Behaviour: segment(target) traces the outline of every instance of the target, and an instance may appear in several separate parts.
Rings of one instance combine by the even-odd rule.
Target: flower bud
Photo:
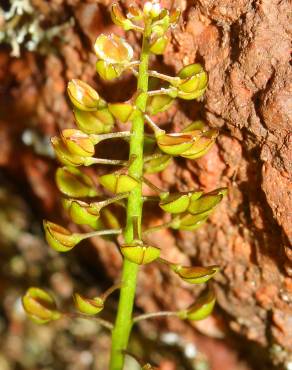
[[[207,193],[203,195],[198,199],[191,201],[188,210],[192,215],[204,214],[207,212],[211,213],[210,212],[220,203],[223,198],[223,197],[227,192],[227,188],[220,188],[208,193]]]
[[[201,133],[201,135],[198,140],[195,140],[192,146],[187,150],[180,155],[183,157],[189,159],[196,159],[201,157],[207,153],[211,148],[213,146],[218,135],[218,130],[216,129],[212,129],[208,131],[206,131]]]
[[[69,199],[70,200],[66,199],[63,202],[64,208],[68,211],[71,218],[74,223],[81,225],[88,225],[94,229],[96,229],[100,226],[98,220],[100,216],[100,213],[98,209],[91,205],[85,202]]]
[[[114,23],[122,28],[127,31],[133,29],[135,26],[130,20],[126,18],[122,12],[120,7],[117,3],[113,3],[111,9],[111,16],[113,23]]]
[[[43,223],[45,234],[46,239],[49,245],[54,249],[59,252],[67,252],[73,248],[76,245],[83,239],[82,235],[72,233],[67,229],[57,224],[44,220]]]
[[[141,241],[136,240],[131,243],[124,244],[120,246],[121,252],[125,258],[132,262],[140,265],[142,264],[146,264],[150,263],[155,260],[160,256],[160,250],[158,247],[146,245]]]
[[[172,157],[168,155],[162,155],[162,156],[157,158],[151,159],[151,160],[144,163],[144,169],[145,173],[155,173],[163,171],[169,164],[172,159]]]
[[[61,137],[64,143],[70,152],[78,156],[89,157],[93,156],[95,151],[93,143],[89,136],[85,133],[79,130],[73,129],[66,129],[62,131]]]
[[[159,16],[161,14],[162,10],[160,5],[159,2],[153,2],[149,1],[145,3],[143,9],[143,13],[147,16],[151,18],[155,18]]]
[[[128,175],[124,174],[117,173],[113,173],[111,174],[107,174],[100,177],[99,180],[100,184],[106,188],[108,190],[116,194],[118,194],[131,191],[132,190],[141,183],[136,179]]]
[[[56,181],[58,189],[64,194],[70,197],[93,197],[98,195],[97,191],[95,187],[94,183],[91,178],[76,168],[72,167],[64,167],[62,168],[58,168],[56,172]]]
[[[114,119],[111,113],[109,112],[108,108],[104,108],[93,111],[87,112],[89,111],[84,111],[74,108],[73,110],[75,118],[78,128],[82,131],[87,134],[101,134],[110,132],[114,124]]]
[[[191,147],[193,143],[193,139],[192,135],[180,133],[172,133],[170,134],[160,134],[160,135],[156,137],[157,141],[157,144],[161,151],[162,151],[167,154],[175,156],[181,154],[187,150]]]
[[[88,111],[93,111],[97,109],[100,99],[98,93],[90,86],[86,83],[78,79],[72,79],[68,84],[67,90],[70,99],[74,106],[81,110]]]
[[[60,138],[56,137],[52,137],[51,140],[55,153],[59,161],[63,164],[67,166],[74,166],[74,167],[83,165],[88,166],[94,163],[94,160],[90,157],[81,156],[73,154],[69,151]]]
[[[150,51],[154,54],[158,55],[162,55],[164,52],[167,46],[168,42],[168,38],[166,35],[162,35],[164,36],[156,37],[151,41],[150,46]]]
[[[102,298],[98,297],[97,297],[90,299],[83,296],[77,293],[75,293],[73,297],[74,299],[76,309],[83,314],[88,315],[95,315],[102,311],[104,307],[104,302]]]
[[[108,63],[113,64],[126,64],[132,59],[133,55],[133,50],[131,46],[122,38],[118,36],[113,34],[109,35],[101,34],[96,40],[94,47],[95,52],[99,59],[103,60]]]
[[[163,95],[158,95],[150,96],[147,101],[147,106],[146,110],[148,114],[153,115],[157,114],[157,113],[166,111],[172,104],[175,100],[173,98],[165,94],[161,94]]]
[[[176,265],[171,265],[172,270],[182,279],[187,282],[191,284],[200,284],[205,283],[213,277],[219,270],[219,266],[210,266],[206,267],[196,266],[197,267],[190,266],[192,267]]]
[[[179,218],[174,220],[171,226],[171,228],[175,229],[176,230],[193,231],[202,226],[207,219],[210,212],[205,212],[205,213],[194,215],[187,213],[182,214]]]
[[[132,105],[127,103],[109,103],[108,106],[108,108],[112,115],[118,120],[124,123],[128,122],[131,118],[132,112],[133,114],[134,109]]]
[[[124,70],[125,69],[121,66],[116,64],[111,64],[103,60],[98,60],[96,64],[96,70],[100,77],[105,80],[108,81],[114,80],[115,79],[121,76],[121,75]]]
[[[215,294],[213,289],[208,289],[207,293],[203,293],[194,304],[187,309],[183,314],[182,312],[182,318],[194,321],[202,320],[209,316],[212,312],[215,305],[216,299]]]
[[[54,299],[51,295],[42,289],[34,287],[32,287],[27,290],[26,294],[22,297],[22,301],[23,307],[26,312],[31,319],[35,322],[39,324],[44,324],[49,322],[60,318],[61,314],[58,310]]]

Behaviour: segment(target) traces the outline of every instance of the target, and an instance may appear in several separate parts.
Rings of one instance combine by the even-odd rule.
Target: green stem
[[[109,370],[122,370],[124,363],[124,352],[127,348],[132,325],[132,313],[133,309],[138,271],[138,265],[124,259],[122,275],[121,281],[122,285],[120,292],[120,296],[117,315],[112,335],[112,344],[110,365]],[[143,173],[143,152],[144,130],[144,119],[143,114],[137,113],[132,122],[132,134],[130,138],[130,158],[134,155],[135,159],[129,166],[129,175],[135,178],[140,179]],[[127,222],[124,234],[125,242],[129,243],[133,241],[133,218],[137,217],[138,223],[138,227],[141,231],[141,222],[143,201],[142,196],[142,183],[132,190],[128,198],[127,211]],[[150,24],[146,23],[143,37],[143,41],[139,67],[138,84],[137,86],[138,92],[148,92],[148,74],[149,52],[149,44]],[[142,112],[146,112],[147,94],[136,101],[136,106]]]

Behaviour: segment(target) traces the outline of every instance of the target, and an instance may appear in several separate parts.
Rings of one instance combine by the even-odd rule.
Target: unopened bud
[[[61,317],[61,313],[57,309],[56,303],[53,297],[48,293],[44,290],[36,287],[32,287],[27,290],[26,294],[22,298],[22,302],[24,309],[30,318],[35,322],[39,324],[44,324],[49,322],[55,320],[59,319]]]
[[[43,224],[45,232],[45,236],[48,243],[52,248],[59,252],[68,252],[83,239],[82,235],[72,233],[67,229],[57,224],[44,220]]]
[[[58,168],[56,172],[56,182],[59,190],[64,194],[70,197],[93,197],[98,195],[97,191],[95,187],[94,183],[90,177],[82,172],[78,169],[73,167],[65,167],[61,168]]]
[[[158,247],[146,245],[141,241],[134,241],[131,243],[129,243],[121,245],[120,248],[122,253],[125,258],[132,262],[140,265],[142,264],[146,264],[150,263],[155,260],[160,256],[160,250]]]
[[[100,184],[106,188],[108,190],[116,194],[118,194],[128,192],[132,190],[141,183],[136,179],[128,175],[124,174],[117,173],[113,173],[111,174],[107,174],[100,177],[99,180]]]
[[[72,101],[73,105],[79,109],[86,111],[93,111],[97,109],[100,99],[98,93],[90,86],[86,83],[78,79],[72,79],[68,84],[67,90],[71,101]]]
[[[104,307],[104,302],[102,298],[98,297],[97,297],[90,299],[83,296],[77,293],[75,293],[73,297],[74,298],[75,306],[79,312],[80,312],[86,315],[95,315],[102,311]]]

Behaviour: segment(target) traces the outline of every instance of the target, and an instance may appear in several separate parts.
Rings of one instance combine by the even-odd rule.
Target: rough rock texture
[[[201,102],[180,102],[166,114],[159,116],[158,121],[163,126],[176,130],[197,117],[205,118],[211,127],[219,128],[221,133],[216,146],[204,158],[194,161],[177,160],[162,175],[150,177],[159,186],[182,190],[199,186],[207,191],[220,186],[228,186],[230,194],[210,218],[209,222],[195,233],[163,231],[152,235],[149,240],[162,246],[162,255],[178,263],[219,264],[222,269],[215,282],[219,307],[213,322],[197,329],[211,336],[236,335],[243,340],[245,348],[256,348],[262,362],[255,369],[271,369],[273,363],[279,369],[290,369],[292,348],[292,317],[291,313],[292,281],[291,173],[292,153],[291,137],[292,121],[292,72],[289,63],[291,47],[291,2],[276,0],[204,0],[192,1],[178,0],[174,3],[184,10],[182,22],[170,34],[171,41],[164,56],[155,62],[155,69],[175,73],[185,64],[197,61],[203,64],[209,75],[209,89]],[[36,203],[34,207],[44,214],[51,215],[56,209],[58,196],[53,183],[54,162],[47,156],[51,154],[46,140],[61,128],[73,126],[73,118],[65,93],[67,80],[74,77],[83,79],[95,86],[106,99],[118,101],[128,99],[135,88],[135,81],[130,75],[110,84],[102,83],[94,73],[95,58],[91,45],[99,32],[122,32],[110,22],[108,10],[109,1],[52,0],[49,5],[44,0],[34,0],[32,4],[52,26],[75,18],[75,25],[64,28],[61,37],[51,42],[49,52],[42,54],[24,51],[20,59],[11,58],[7,47],[3,46],[0,56],[0,138],[1,148],[0,165],[16,182],[28,186],[27,191]],[[174,308],[182,308],[191,303],[197,291],[183,285],[164,268],[151,265],[141,269],[136,306],[145,311]],[[97,240],[96,247],[100,259],[111,280],[117,277],[121,261],[118,252],[106,242]],[[185,324],[169,320],[166,324],[170,330],[178,331],[191,341],[195,331]],[[155,210],[147,208],[145,212],[148,224],[154,225],[161,222],[162,215]],[[131,31],[126,37],[139,51],[139,41]],[[24,144],[26,134],[29,138],[30,147]]]

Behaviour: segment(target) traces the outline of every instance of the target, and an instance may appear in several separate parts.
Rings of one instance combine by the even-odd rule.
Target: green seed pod
[[[100,77],[105,80],[108,81],[114,80],[115,79],[121,76],[121,75],[124,70],[124,69],[121,65],[111,64],[103,60],[98,60],[96,64],[96,70]]]
[[[46,239],[49,245],[54,249],[59,252],[68,252],[83,239],[82,235],[78,234],[71,233],[68,229],[64,228],[61,226],[51,222],[44,220],[43,225]]]
[[[214,144],[219,132],[218,131],[217,129],[213,129],[204,132],[203,131],[197,141],[196,139],[190,148],[181,154],[182,157],[189,159],[196,159],[201,157],[207,153],[211,148]]]
[[[98,195],[97,191],[95,187],[94,183],[90,177],[82,172],[76,168],[72,167],[64,167],[62,168],[58,168],[56,172],[56,181],[58,189],[64,194],[70,197],[93,197]]]
[[[174,213],[174,214],[179,213],[186,211],[189,206],[190,202],[190,193],[186,193],[182,194],[178,193],[176,194],[172,194],[170,195],[165,199],[159,202],[159,205],[165,212]]]
[[[67,166],[72,166],[74,167],[84,165],[84,166],[88,166],[94,163],[94,158],[90,157],[79,156],[71,153],[64,144],[62,140],[60,138],[56,137],[52,137],[51,140],[55,153],[59,161],[63,164]]]
[[[78,108],[85,111],[92,111],[96,110],[99,104],[100,99],[98,94],[91,86],[84,82],[78,79],[72,79],[68,84],[67,91],[70,99],[74,106]]]
[[[219,266],[213,266],[203,267],[199,266],[195,267],[191,266],[192,267],[176,265],[171,265],[172,270],[182,279],[187,282],[191,284],[200,284],[205,283],[213,277],[219,270]]]
[[[202,194],[202,190],[197,192],[179,193],[171,194],[165,198],[160,201],[159,206],[166,212],[173,213],[173,214],[185,212],[189,207],[191,202],[192,201],[199,198]]]
[[[173,98],[165,94],[161,94],[163,95],[158,95],[150,96],[147,101],[147,106],[146,110],[148,114],[153,115],[157,114],[157,113],[166,111],[172,104],[175,100]]]
[[[195,303],[186,310],[184,318],[193,321],[203,320],[211,314],[215,305],[216,299],[215,294],[213,289],[209,289],[206,293],[202,294]]]
[[[132,29],[136,27],[135,26],[130,20],[126,18],[122,12],[120,7],[117,3],[113,3],[111,9],[111,16],[113,23],[121,27],[125,30],[127,31]]]
[[[85,202],[81,201],[78,201],[70,199],[65,199],[63,202],[64,208],[68,210],[70,216],[73,222],[80,225],[88,225],[94,229],[98,228],[99,224],[98,220],[100,216],[100,213],[98,209]]]
[[[210,211],[201,214],[193,215],[189,213],[182,214],[179,218],[180,219],[175,219],[170,227],[176,230],[193,231],[197,229],[204,224],[204,223],[207,219],[209,214],[210,214]]]
[[[68,149],[71,153],[78,156],[89,157],[93,156],[95,151],[93,143],[89,136],[85,133],[79,130],[73,129],[66,129],[62,131],[61,137],[64,143]]]
[[[198,98],[202,96],[204,93],[206,89],[202,89],[198,90],[194,91],[196,92],[187,93],[179,90],[177,93],[177,97],[178,97],[185,100],[193,100]]]
[[[83,296],[77,293],[76,292],[73,296],[75,304],[76,309],[83,314],[88,315],[95,315],[102,311],[104,307],[104,302],[102,298],[98,297],[97,297],[90,299]]]
[[[187,150],[191,147],[193,143],[193,139],[192,135],[180,133],[172,133],[170,134],[160,134],[160,135],[156,137],[157,141],[157,144],[161,151],[162,151],[167,154],[175,156],[181,154]]]
[[[33,321],[39,324],[44,324],[49,322],[55,320],[59,319],[61,317],[61,313],[57,309],[56,303],[53,297],[48,293],[42,289],[35,287],[30,287],[22,298],[22,302],[24,310]]]
[[[203,195],[198,199],[194,200],[192,200],[189,206],[188,210],[191,214],[196,215],[208,212],[210,213],[221,201],[223,197],[227,192],[227,188],[220,188],[208,193],[207,193]]]
[[[80,110],[74,107],[73,111],[78,128],[82,131],[87,134],[100,134],[107,133],[111,131],[114,124],[114,120],[113,115],[109,112],[108,108],[104,108],[89,112]]]
[[[146,245],[141,241],[134,241],[131,243],[124,244],[120,246],[121,252],[125,258],[132,262],[140,265],[143,264],[147,264],[152,262],[157,259],[160,255],[160,249],[157,247]]]
[[[191,123],[182,130],[182,132],[187,132],[185,133],[197,131],[203,132],[207,131],[206,126],[204,121],[200,120],[196,120]]]
[[[113,173],[111,174],[107,174],[100,177],[99,180],[100,184],[106,188],[108,190],[116,194],[118,194],[131,191],[132,190],[141,183],[136,179],[126,174]]]
[[[147,173],[155,173],[163,171],[170,163],[172,161],[172,157],[168,155],[162,155],[161,157],[155,158],[149,161],[145,162],[144,167],[144,172]]]
[[[125,103],[109,103],[108,106],[108,108],[112,115],[117,119],[124,123],[125,123],[131,120],[131,116],[134,110],[133,106],[131,104]]]
[[[103,60],[108,63],[113,64],[126,64],[132,59],[133,55],[133,50],[131,46],[122,38],[118,36],[113,34],[109,35],[101,34],[96,40],[94,47],[95,52],[99,59]]]
[[[154,54],[158,55],[162,55],[164,52],[167,46],[168,42],[168,38],[166,35],[162,35],[164,36],[156,37],[151,41],[150,46],[150,51]]]

